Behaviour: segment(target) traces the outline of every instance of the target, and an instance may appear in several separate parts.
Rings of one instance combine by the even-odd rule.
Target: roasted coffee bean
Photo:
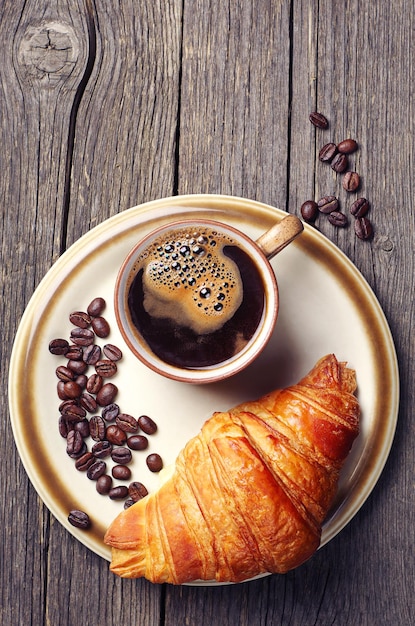
[[[104,378],[110,378],[114,376],[117,372],[117,366],[115,362],[108,359],[104,359],[98,361],[95,366],[96,373]]]
[[[106,357],[112,361],[118,361],[122,359],[122,351],[116,346],[112,344],[107,344],[103,346],[103,352]]]
[[[127,498],[124,503],[124,509],[128,509],[129,508],[135,503],[133,499],[131,498]]]
[[[70,322],[75,326],[80,328],[85,329],[91,324],[91,320],[90,316],[86,313],[81,311],[77,311],[70,314],[69,317]]]
[[[112,487],[112,478],[108,474],[104,474],[98,478],[96,482],[96,491],[102,495],[107,495]]]
[[[87,513],[79,510],[72,510],[68,516],[68,520],[71,525],[77,528],[82,529],[88,529],[91,525],[90,519]]]
[[[334,196],[326,196],[322,198],[317,202],[318,210],[322,213],[327,214],[337,210],[339,206],[338,199]]]
[[[353,216],[357,218],[365,216],[368,211],[370,207],[369,203],[366,198],[359,198],[351,205],[350,210],[350,212]]]
[[[104,421],[101,416],[96,415],[91,417],[89,422],[90,434],[91,438],[95,441],[103,441],[106,437],[106,429]]]
[[[331,162],[333,158],[337,152],[337,148],[335,144],[333,143],[327,143],[320,149],[319,154],[319,160],[323,162]]]
[[[150,435],[154,434],[157,430],[157,425],[149,416],[145,415],[141,415],[138,419],[138,424],[141,429],[145,434]]]
[[[91,480],[96,480],[106,472],[106,464],[105,462],[101,460],[97,460],[88,468],[87,473],[87,477]]]
[[[84,390],[86,387],[87,380],[87,376],[85,374],[81,374],[76,377],[75,382],[80,385],[80,387]]]
[[[59,380],[57,384],[57,394],[60,400],[65,401],[67,398],[64,388],[65,388],[65,382],[61,380]]]
[[[58,366],[55,371],[58,378],[64,382],[66,382],[74,380],[75,376],[73,371],[67,367],[63,366]]]
[[[86,390],[90,393],[95,395],[99,392],[103,385],[103,381],[102,377],[95,373],[88,378],[86,385]]]
[[[61,414],[65,413],[66,410],[70,407],[77,406],[78,404],[76,400],[77,399],[65,399],[60,403],[59,408],[59,410]]]
[[[105,300],[100,297],[98,297],[93,299],[87,308],[87,313],[91,316],[95,317],[101,315],[105,308],[106,304]]]
[[[115,500],[123,499],[127,497],[128,495],[128,487],[124,486],[118,486],[111,488],[108,494],[110,499]]]
[[[84,361],[80,360],[69,360],[67,364],[67,368],[71,370],[76,376],[83,374],[86,370],[87,369],[87,365]]]
[[[82,393],[82,388],[74,381],[69,381],[64,383],[64,393],[66,394],[67,398],[72,399],[79,398]]]
[[[151,453],[146,459],[146,463],[148,467],[149,470],[153,472],[158,472],[162,469],[163,465],[162,459],[161,459],[160,455],[156,453]]]
[[[107,338],[110,333],[110,327],[107,321],[104,317],[98,316],[92,318],[91,324],[94,331],[97,336],[101,338]]]
[[[129,480],[131,477],[131,472],[130,468],[125,465],[115,465],[112,469],[112,475],[115,479],[122,480]]]
[[[84,439],[88,437],[89,437],[90,433],[89,421],[88,419],[84,419],[82,420],[74,423],[74,428],[79,431]]]
[[[49,350],[51,354],[56,355],[66,355],[67,352],[69,348],[69,344],[67,340],[61,338],[57,338],[52,340],[49,344]]]
[[[62,416],[68,421],[73,422],[77,422],[83,420],[86,416],[86,410],[82,407],[76,404],[67,404],[62,410]]]
[[[316,201],[309,200],[304,202],[301,206],[300,211],[303,218],[305,220],[308,222],[313,222],[316,218],[318,214],[318,207]]]
[[[74,428],[72,423],[68,423],[66,419],[62,416],[60,416],[58,424],[59,433],[63,438],[67,438],[68,432]]]
[[[102,407],[107,406],[113,403],[118,392],[118,388],[114,384],[110,383],[105,383],[98,392],[96,396],[97,403]]]
[[[358,173],[356,172],[350,171],[345,173],[343,178],[342,185],[345,190],[349,192],[352,192],[357,190],[360,185],[360,177]]]
[[[329,124],[327,118],[322,114],[318,112],[312,112],[309,116],[310,122],[315,126],[321,129],[327,129]]]
[[[353,139],[348,138],[344,140],[337,144],[337,150],[341,153],[346,154],[350,154],[356,151],[358,147],[358,146],[357,142]]]
[[[115,463],[124,465],[130,463],[132,459],[132,454],[130,449],[125,447],[115,447],[111,452],[111,457],[114,462]]]
[[[363,240],[368,240],[372,238],[373,234],[373,227],[371,223],[367,217],[360,217],[355,220],[354,228],[355,226],[355,232],[358,237]]]
[[[127,439],[127,444],[129,448],[135,451],[143,450],[147,448],[148,446],[148,440],[145,436],[141,435],[133,435]]]
[[[95,458],[91,452],[87,452],[84,454],[75,461],[75,468],[79,471],[87,471],[92,465],[95,461]]]
[[[105,438],[110,442],[115,445],[123,445],[126,443],[127,437],[126,433],[120,428],[115,424],[107,427],[105,433]]]
[[[73,329],[70,334],[70,337],[74,344],[81,346],[87,346],[93,344],[95,338],[94,333],[91,329],[87,328],[81,328],[77,327]]]
[[[102,409],[101,414],[101,415],[105,421],[110,422],[115,420],[115,419],[118,415],[120,411],[118,404],[114,403],[113,403],[109,405],[108,405]]]
[[[148,491],[144,485],[141,482],[135,481],[130,484],[128,489],[129,493],[129,495],[132,499],[135,503],[136,502],[141,499],[148,495]]]
[[[116,419],[116,423],[124,432],[129,433],[135,433],[138,429],[138,421],[132,416],[128,414],[124,413],[119,413]]]
[[[68,434],[66,439],[67,443],[66,450],[68,455],[78,454],[80,451],[84,443],[83,438],[80,432],[76,430],[71,430]]]
[[[82,445],[79,451],[78,452],[68,453],[68,456],[73,459],[75,460],[79,458],[87,452],[87,446],[85,442],[83,441]]]
[[[105,440],[97,442],[93,445],[91,450],[93,455],[97,458],[100,459],[106,458],[110,456],[112,449],[112,445],[109,441]]]
[[[331,162],[331,168],[337,173],[341,173],[345,172],[348,167],[348,159],[347,155],[341,153],[337,153],[334,157]]]
[[[69,361],[73,361],[82,360],[83,354],[83,348],[79,346],[73,345],[71,345],[68,350],[68,351],[65,356]]]
[[[79,401],[81,406],[86,409],[87,412],[91,413],[95,413],[97,409],[97,403],[95,399],[92,395],[87,392],[83,392],[80,397]]]
[[[333,225],[337,227],[344,227],[349,223],[345,214],[339,211],[334,211],[327,216],[329,222]]]
[[[92,344],[85,347],[83,351],[83,358],[84,362],[88,365],[95,365],[101,358],[101,347],[96,344]]]

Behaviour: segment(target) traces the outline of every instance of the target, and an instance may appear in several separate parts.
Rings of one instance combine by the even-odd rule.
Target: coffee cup
[[[288,215],[255,241],[236,228],[214,220],[197,218],[176,221],[159,227],[142,238],[131,250],[120,268],[116,281],[114,301],[117,324],[127,345],[140,361],[157,373],[177,381],[202,384],[223,380],[241,371],[254,361],[265,347],[274,329],[278,314],[279,300],[277,280],[269,260],[303,231],[302,221],[292,215]]]

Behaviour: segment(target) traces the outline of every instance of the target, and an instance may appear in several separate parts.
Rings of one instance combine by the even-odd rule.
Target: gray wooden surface
[[[122,0],[2,0],[0,4],[0,165],[1,239],[1,365],[2,417],[0,421],[1,495],[0,624],[18,626],[98,624],[183,625],[326,625],[408,626],[415,622],[414,495],[415,442],[413,385],[415,369],[414,330],[414,122],[415,20],[412,0],[388,2],[277,0]],[[318,148],[328,140],[338,141],[349,136],[357,138],[361,149],[352,159],[363,178],[361,194],[371,199],[375,238],[370,242],[359,241],[351,228],[337,230],[323,219],[317,227],[349,256],[373,288],[385,312],[395,340],[401,375],[401,403],[397,432],[387,465],[372,495],[348,526],[310,561],[296,571],[242,585],[207,588],[153,586],[145,581],[121,581],[109,573],[107,563],[78,543],[49,514],[29,482],[15,449],[7,409],[7,379],[9,358],[18,322],[37,284],[61,253],[84,233],[108,217],[147,200],[183,193],[225,193],[253,198],[297,214],[303,200],[338,191],[338,178],[317,160]],[[331,123],[328,131],[315,130],[308,121],[310,111],[323,111]],[[347,193],[338,192],[343,204]]]

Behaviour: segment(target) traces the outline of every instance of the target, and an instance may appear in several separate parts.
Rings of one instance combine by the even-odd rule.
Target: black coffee
[[[133,277],[128,293],[128,307],[132,322],[153,352],[164,362],[184,368],[210,367],[230,359],[240,352],[253,336],[260,322],[264,308],[264,287],[261,275],[248,254],[228,235],[217,232],[214,228],[204,227],[195,232],[194,227],[185,227],[178,231],[171,231],[159,237],[141,257],[133,271]]]

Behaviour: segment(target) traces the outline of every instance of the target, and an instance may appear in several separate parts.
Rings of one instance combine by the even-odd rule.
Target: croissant
[[[296,385],[270,393],[255,402],[246,402],[227,412],[215,413],[203,426],[199,434],[188,442],[177,458],[173,474],[159,489],[120,513],[106,532],[105,542],[112,546],[111,571],[123,577],[145,577],[153,582],[180,584],[197,580],[239,582],[264,573],[284,573],[298,566],[312,556],[319,546],[322,524],[333,502],[341,467],[359,430],[359,404],[353,393],[356,388],[355,372],[338,361],[333,354],[320,360],[306,377]]]

